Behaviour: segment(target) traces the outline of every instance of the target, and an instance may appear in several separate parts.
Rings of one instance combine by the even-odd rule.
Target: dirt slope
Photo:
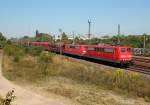
[[[29,90],[27,90],[12,83],[4,78],[1,71],[2,69],[1,64],[2,66],[2,53],[0,53],[0,95],[3,97],[5,97],[6,94],[9,90],[14,89],[15,91],[15,95],[17,96],[16,100],[14,104],[21,105],[73,105],[72,103],[68,102],[65,103],[63,100],[58,101],[58,99],[48,98],[45,97],[37,94]]]

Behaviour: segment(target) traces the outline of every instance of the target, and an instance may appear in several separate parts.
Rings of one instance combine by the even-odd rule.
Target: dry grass
[[[24,83],[35,85],[41,88],[43,86],[42,91],[50,92],[70,98],[79,102],[83,105],[135,105],[130,103],[123,101],[123,98],[116,97],[112,96],[111,98],[109,93],[111,89],[112,90],[119,93],[134,96],[146,97],[146,99],[149,99],[150,95],[150,81],[143,80],[140,76],[141,75],[131,72],[127,72],[119,69],[115,71],[110,70],[106,70],[85,64],[73,61],[71,61],[68,59],[62,56],[53,55],[51,62],[46,65],[43,66],[43,64],[39,59],[38,57],[34,57],[27,55],[17,62],[12,62],[14,61],[10,57],[6,56],[4,57],[3,66],[3,72],[6,77],[7,78],[18,83]],[[105,88],[107,91],[106,93],[104,90]],[[45,72],[42,71],[44,70]]]
[[[82,104],[83,105],[108,105],[106,104],[111,105],[109,104],[114,105],[123,105],[125,104],[119,101],[121,100],[116,100],[112,97],[109,97],[108,93],[103,90],[100,88],[94,85],[86,84],[82,84],[64,77],[57,77],[53,76],[53,77],[48,78],[48,82],[44,83],[43,82],[42,88],[43,86],[42,91],[46,91],[47,93],[52,92],[59,95],[64,96],[71,99],[76,101]],[[44,86],[47,85],[47,87]]]

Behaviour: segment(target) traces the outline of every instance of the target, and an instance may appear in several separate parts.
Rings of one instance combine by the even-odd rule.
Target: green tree
[[[74,39],[75,44],[76,43],[79,43],[80,41],[79,37],[77,35]]]
[[[35,41],[42,42],[53,42],[53,36],[46,33],[39,33],[38,37],[35,38]]]
[[[31,54],[33,56],[39,56],[43,50],[43,49],[44,48],[35,46],[32,46],[24,48],[25,49],[25,53]]]
[[[95,45],[96,43],[96,45],[100,43],[100,40],[97,38],[92,38],[90,42],[92,42],[90,43]]]
[[[0,41],[6,41],[6,39],[0,31]]]
[[[68,37],[66,33],[64,31],[62,34],[61,41],[63,42],[67,42],[68,41]]]
[[[2,33],[0,31],[0,48],[3,48],[5,45],[7,40],[6,39]]]

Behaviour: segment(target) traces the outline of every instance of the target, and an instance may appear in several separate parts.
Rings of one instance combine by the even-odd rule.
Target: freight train
[[[73,44],[51,44],[47,42],[30,42],[29,45],[32,46],[40,46],[44,48],[46,50],[53,52],[65,54],[74,55],[82,57],[90,58],[99,60],[104,61],[110,62],[121,65],[121,66],[125,66],[126,64],[126,66],[131,65],[133,64],[132,53],[132,49],[131,47],[123,46],[107,46],[93,45],[89,45]]]

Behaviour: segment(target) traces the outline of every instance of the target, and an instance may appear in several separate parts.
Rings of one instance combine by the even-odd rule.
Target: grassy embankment
[[[13,49],[12,48],[8,50],[7,46],[5,49],[4,47],[4,52],[5,54],[3,62],[3,73],[6,78],[17,83],[30,84],[34,85],[47,92],[52,92],[56,94],[61,95],[74,100],[82,104],[83,105],[126,105],[126,103],[119,101],[118,96],[116,99],[111,97],[113,97],[113,95],[107,95],[109,94],[104,91],[107,90],[111,92],[113,91],[118,94],[118,93],[122,95],[125,94],[125,96],[143,97],[146,101],[150,101],[150,81],[146,80],[143,80],[139,74],[131,72],[127,72],[122,70],[118,70],[114,71],[105,69],[100,67],[99,68],[85,64],[74,61],[73,61],[62,56],[57,55],[50,53],[41,53],[41,50],[35,48],[29,49],[21,49],[17,47]],[[15,53],[12,51],[15,50]],[[18,51],[17,53],[16,55],[16,51]]]

